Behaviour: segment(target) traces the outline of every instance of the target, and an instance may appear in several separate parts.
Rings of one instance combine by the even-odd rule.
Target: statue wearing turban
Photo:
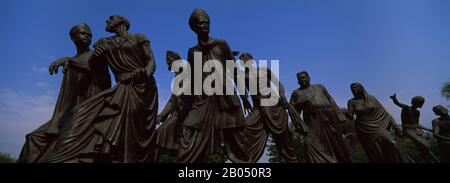
[[[89,48],[92,36],[90,28],[87,24],[83,23],[72,27],[69,34],[77,49],[77,54],[72,57],[64,57],[52,63],[49,69],[51,75],[57,73],[60,66],[64,69],[64,73],[58,97],[52,118],[46,123],[41,126],[37,129],[26,136],[26,141],[19,157],[18,162],[34,163],[37,162],[45,162],[48,155],[55,144],[56,138],[60,135],[60,131],[64,125],[70,111],[73,107],[81,103],[92,96],[111,87],[111,80],[107,66],[100,61],[95,65],[89,66],[88,61],[94,53]],[[91,69],[86,68],[91,67]]]
[[[180,113],[182,124],[181,136],[178,155],[176,161],[179,162],[205,162],[208,155],[214,154],[216,149],[222,149],[230,160],[234,162],[248,162],[249,158],[245,147],[245,143],[241,141],[245,137],[241,129],[246,125],[238,94],[228,95],[207,95],[202,91],[202,95],[184,95],[181,97],[185,106]],[[191,83],[194,89],[195,82],[202,82],[215,72],[205,72],[199,71],[194,67],[194,53],[201,53],[201,60],[196,60],[195,62],[200,61],[203,67],[207,61],[214,60],[218,61],[223,66],[213,68],[225,68],[221,73],[226,73],[225,64],[227,60],[234,60],[234,56],[232,51],[226,41],[209,37],[210,25],[210,19],[208,14],[202,9],[195,9],[192,13],[189,19],[189,25],[192,31],[197,34],[198,41],[197,45],[189,49],[188,54],[188,61],[191,66],[193,82]],[[202,72],[202,80],[195,80],[194,73]]]

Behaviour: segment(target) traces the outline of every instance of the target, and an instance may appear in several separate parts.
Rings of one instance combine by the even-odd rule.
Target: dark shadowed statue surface
[[[351,161],[350,153],[348,147],[343,138],[343,132],[341,123],[345,123],[346,119],[344,115],[337,106],[334,100],[325,88],[325,87],[319,84],[315,85],[311,85],[309,75],[305,70],[297,74],[297,78],[300,85],[300,88],[293,91],[290,101],[290,103],[296,110],[299,114],[303,114],[303,120],[308,126],[309,130],[305,138],[305,147],[307,159],[306,161],[312,163],[350,163]]]
[[[433,129],[433,133],[437,140],[439,147],[439,152],[442,164],[443,163],[450,163],[450,118],[448,112],[448,110],[444,107],[440,105],[433,107],[433,111],[436,115],[440,116],[432,121]]]
[[[182,120],[182,129],[178,155],[176,159],[177,162],[205,162],[208,154],[213,154],[216,149],[221,149],[232,162],[249,162],[248,154],[245,149],[245,143],[241,141],[244,139],[244,134],[239,132],[242,127],[246,126],[242,109],[238,95],[218,95],[214,94],[209,96],[202,92],[202,95],[188,96],[186,95],[182,96],[183,103],[186,105],[180,113]],[[189,26],[197,35],[198,44],[188,50],[188,63],[194,67],[194,52],[201,52],[201,57],[202,67],[208,60],[218,60],[224,67],[226,60],[234,60],[234,56],[232,51],[226,41],[209,37],[210,25],[210,19],[207,13],[201,9],[195,9],[189,19]],[[202,81],[213,72],[202,72]],[[192,78],[194,78],[194,73],[203,71],[196,71],[192,66]],[[195,80],[191,83],[194,90],[194,84],[199,81]]]
[[[117,34],[114,36],[101,39],[94,45],[95,53],[89,61],[88,66],[94,65],[101,61],[105,62],[113,72],[117,83],[113,88],[106,90],[90,98],[75,107],[72,114],[67,119],[56,142],[55,149],[49,157],[47,162],[154,162],[156,131],[156,119],[158,102],[156,82],[153,76],[156,67],[149,41],[144,35],[127,33],[130,26],[129,20],[121,16],[115,15],[107,19],[106,31]],[[94,72],[94,68],[88,67]]]
[[[425,101],[424,97],[418,96],[412,98],[411,104],[413,105],[409,106],[399,102],[395,94],[390,97],[396,105],[402,108],[401,115],[402,126],[402,130],[403,134],[411,140],[416,146],[420,152],[424,160],[429,163],[438,163],[439,161],[435,155],[431,152],[430,148],[430,144],[428,140],[424,131],[422,130],[433,131],[421,125],[420,125],[419,121],[420,113],[421,112],[417,109],[422,107]]]
[[[376,98],[368,94],[362,85],[358,83],[353,83],[351,86],[351,90],[354,96],[355,97],[348,101],[348,113],[353,120],[353,116],[356,115],[355,126],[355,130],[360,142],[366,153],[369,159],[369,162],[376,163],[390,163],[413,162],[410,158],[400,150],[399,146],[392,135],[390,133],[390,129],[394,128],[397,133],[402,133],[391,115],[386,111]]]
[[[440,162],[431,151],[429,142],[423,130],[432,131],[439,145],[441,162],[450,163],[450,119],[447,108],[437,105],[432,109],[438,117],[432,121],[433,131],[419,124],[420,110],[424,103],[424,97],[413,97],[411,106],[400,103],[394,94],[391,98],[396,105],[402,108],[402,131],[376,98],[368,94],[360,83],[351,84],[353,98],[349,100],[345,113],[339,108],[326,88],[320,84],[310,84],[310,76],[306,71],[298,72],[297,79],[300,87],[294,90],[288,103],[286,99],[284,87],[270,69],[251,65],[254,72],[240,70],[238,66],[228,67],[227,61],[234,61],[239,52],[233,51],[225,40],[210,37],[210,16],[202,9],[194,9],[189,19],[189,27],[197,35],[197,44],[188,50],[187,59],[189,66],[189,81],[178,86],[190,94],[173,91],[163,110],[158,116],[158,91],[154,75],[156,68],[155,60],[148,38],[142,34],[129,33],[130,23],[125,17],[118,15],[110,16],[106,22],[106,31],[115,35],[100,39],[94,45],[94,51],[90,50],[92,34],[87,24],[75,25],[70,31],[70,36],[77,49],[77,54],[72,57],[63,57],[52,63],[49,68],[50,75],[57,74],[61,66],[64,74],[53,115],[49,121],[27,135],[18,162],[23,163],[156,163],[164,153],[170,153],[178,163],[200,163],[210,161],[210,157],[221,156],[213,162],[223,162],[227,159],[235,163],[256,163],[265,151],[267,140],[271,136],[281,157],[288,163],[306,162],[311,163],[352,163],[350,149],[357,136],[371,163],[393,163],[414,162],[399,147],[391,131],[405,135],[415,144],[426,162]],[[288,124],[289,116],[300,137],[307,158],[297,159],[295,144]],[[181,61],[180,54],[167,50],[166,61],[169,71],[176,61]],[[240,58],[246,66],[254,61],[250,53],[243,53]],[[240,85],[238,75],[228,76],[238,70],[245,78],[245,85]],[[261,101],[277,96],[275,105],[266,106]],[[257,93],[251,93],[252,105],[247,97],[255,81]],[[114,76],[117,84],[111,88],[110,70]],[[204,91],[211,89],[222,88],[221,94]],[[174,70],[176,79],[183,74],[183,70]],[[243,87],[245,92],[237,94],[236,87]],[[212,80],[210,88],[206,88],[206,82]],[[229,85],[234,93],[229,94]],[[223,82],[217,80],[219,75]],[[203,68],[212,69],[207,72]]]
[[[286,100],[284,88],[275,75],[267,68],[255,68],[255,72],[250,72],[250,68],[245,70],[246,90],[249,91],[249,84],[251,80],[258,81],[257,91],[261,91],[262,87],[258,85],[266,85],[265,88],[272,90],[269,84],[278,82],[279,89],[279,102],[273,106],[261,106],[261,98],[269,98],[269,95],[264,95],[259,92],[255,95],[251,95],[253,105],[253,109],[249,115],[245,119],[249,125],[245,130],[247,142],[249,146],[248,149],[250,156],[252,162],[256,162],[260,159],[264,152],[269,135],[271,134],[277,148],[277,150],[287,163],[296,163],[297,159],[291,133],[288,127],[288,114],[286,110],[288,104]],[[254,62],[252,55],[248,53],[242,53],[240,60],[247,64],[247,62]],[[259,83],[265,81],[268,83]]]
[[[26,141],[19,157],[18,162],[26,162],[30,163],[39,162],[45,162],[49,153],[54,147],[56,138],[59,136],[61,129],[70,114],[70,110],[75,106],[98,93],[111,87],[111,82],[107,66],[100,61],[95,66],[95,73],[82,68],[88,65],[88,61],[91,57],[93,53],[89,48],[92,36],[91,31],[87,24],[80,24],[73,27],[70,31],[70,36],[77,49],[77,54],[73,57],[64,57],[52,63],[49,68],[50,75],[58,73],[58,67],[64,67],[64,73],[58,97],[52,118],[46,123],[26,136]]]
[[[171,94],[170,98],[161,112],[157,117],[157,122],[162,123],[157,130],[157,138],[156,143],[158,147],[158,157],[162,152],[168,153],[176,157],[178,149],[180,126],[179,122],[178,117],[179,108],[178,107],[181,101],[179,101],[179,97],[175,94]],[[172,64],[176,61],[182,60],[178,53],[171,51],[167,51],[166,56],[166,62],[168,66],[168,69],[170,72]],[[177,75],[181,72],[175,72],[175,75]]]

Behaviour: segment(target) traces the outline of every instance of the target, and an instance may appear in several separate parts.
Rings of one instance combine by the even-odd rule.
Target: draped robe
[[[53,147],[62,127],[64,124],[71,109],[82,102],[98,93],[111,87],[111,81],[107,66],[100,62],[94,66],[95,72],[89,72],[77,66],[80,65],[88,66],[88,61],[94,52],[90,51],[79,55],[69,58],[69,67],[65,70],[59,92],[52,118],[47,122],[32,132],[26,135],[26,141],[19,156],[18,161],[19,162],[33,163],[45,161],[49,153]]]
[[[156,119],[158,103],[158,98],[156,82],[153,76],[146,77],[146,74],[141,72],[134,76],[133,82],[123,82],[121,79],[133,72],[141,70],[147,66],[147,61],[145,58],[143,46],[145,43],[149,48],[149,41],[143,34],[130,34],[125,37],[115,36],[102,39],[97,42],[95,46],[103,46],[105,49],[103,55],[107,64],[114,74],[117,84],[112,88],[104,91],[92,97],[86,101],[75,107],[57,139],[55,149],[49,157],[48,162],[121,162],[125,163],[140,162],[152,162],[156,160],[154,156],[156,133]]]

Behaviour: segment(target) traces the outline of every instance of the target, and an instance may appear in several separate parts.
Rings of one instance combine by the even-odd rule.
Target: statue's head
[[[354,97],[357,98],[364,96],[365,92],[365,90],[362,84],[358,83],[352,83],[350,86],[350,88]]]
[[[168,67],[169,72],[171,69],[172,64],[176,61],[182,60],[181,59],[180,55],[176,52],[169,50],[166,53],[166,63]]]
[[[82,23],[72,27],[69,32],[69,34],[72,40],[76,45],[81,46],[88,46],[91,44],[92,36],[91,30],[87,24],[86,23]]]
[[[444,107],[441,105],[436,105],[438,106],[434,106],[433,109],[432,109],[435,114],[439,116],[443,116],[447,114],[448,114],[448,109]]]
[[[239,58],[242,62],[243,60],[244,65],[245,64],[248,62],[252,62],[254,60],[252,55],[250,53],[246,52],[245,52],[241,54]]]
[[[416,96],[412,98],[411,103],[413,108],[419,108],[423,107],[423,105],[425,101],[425,99],[421,96]]]
[[[192,31],[193,31],[198,35],[208,35],[210,31],[210,19],[209,15],[202,9],[199,8],[195,9],[194,9],[189,19],[189,25]]]
[[[307,71],[302,71],[298,73],[297,74],[297,79],[300,86],[304,88],[309,87],[310,83],[310,77]]]
[[[106,26],[106,30],[107,32],[116,33],[121,29],[124,29],[128,31],[130,27],[130,23],[127,18],[124,17],[119,15],[112,15],[114,16],[110,16],[108,20],[106,20],[107,25]]]

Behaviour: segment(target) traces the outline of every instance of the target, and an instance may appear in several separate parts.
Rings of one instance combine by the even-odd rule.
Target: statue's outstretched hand
[[[103,54],[106,49],[106,47],[102,45],[97,45],[99,46],[95,46],[95,49],[94,56],[98,57],[99,56]]]
[[[62,66],[63,68],[63,74],[66,68],[67,69],[68,64],[69,60],[69,58],[67,57],[63,57],[53,62],[52,63],[49,67],[49,71],[50,75],[57,74],[58,72],[59,67]]]
[[[395,93],[391,96],[389,97],[392,99],[396,99],[396,94]]]

